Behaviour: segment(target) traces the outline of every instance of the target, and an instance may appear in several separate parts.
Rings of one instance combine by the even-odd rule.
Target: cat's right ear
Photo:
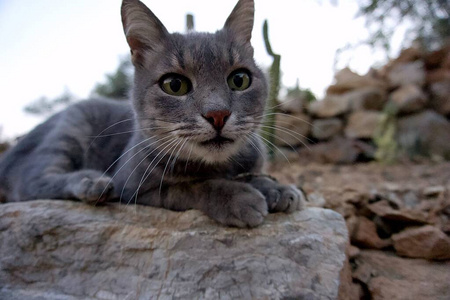
[[[148,51],[157,51],[163,47],[164,40],[169,34],[167,30],[159,20],[143,3],[138,0],[123,0],[121,10],[122,22],[127,42],[131,50],[133,64],[143,65],[144,53]]]
[[[224,29],[230,31],[237,40],[244,43],[250,43],[251,36],[254,22],[254,0],[239,0],[231,13],[225,22]]]

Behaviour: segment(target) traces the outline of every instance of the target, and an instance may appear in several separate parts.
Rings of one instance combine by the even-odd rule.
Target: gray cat
[[[255,176],[247,174],[260,172],[264,163],[264,148],[257,133],[263,118],[267,88],[265,77],[254,61],[250,41],[254,16],[254,0],[240,0],[226,21],[223,29],[213,34],[203,33],[171,34],[148,8],[138,0],[124,0],[122,4],[122,20],[127,41],[130,47],[135,71],[132,104],[103,100],[91,100],[78,103],[55,115],[32,131],[1,158],[0,166],[0,200],[13,202],[37,199],[75,199],[94,204],[109,201],[147,205],[181,211],[189,209],[198,209],[222,224],[241,227],[253,227],[261,224],[268,212],[292,212],[302,208],[303,194],[293,187],[281,185],[267,176]]]

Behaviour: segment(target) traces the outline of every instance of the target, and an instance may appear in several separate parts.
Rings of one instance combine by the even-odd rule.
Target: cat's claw
[[[266,200],[268,207],[270,213],[278,212],[282,212],[291,213],[295,211],[302,210],[305,205],[306,198],[303,192],[298,189],[293,185],[283,185],[269,178],[265,177],[254,177],[249,183],[263,194]]]

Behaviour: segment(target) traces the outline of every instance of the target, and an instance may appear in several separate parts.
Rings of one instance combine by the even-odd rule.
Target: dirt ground
[[[278,162],[270,165],[268,169],[270,173],[282,182],[301,186],[307,193],[318,192],[322,194],[328,203],[336,203],[343,199],[339,198],[345,190],[353,190],[369,194],[377,190],[385,190],[422,191],[431,187],[440,186],[450,188],[450,162],[439,162],[423,161],[419,163],[407,162],[400,163],[393,165],[384,165],[376,162],[362,163],[350,165],[328,165],[298,161],[289,163],[285,162]]]
[[[326,165],[299,161],[288,164],[283,162],[274,163],[268,168],[269,173],[284,183],[294,184],[303,188],[309,199],[308,205],[329,208],[343,214],[347,224],[351,245],[348,251],[352,274],[353,299],[446,299],[450,293],[448,282],[450,274],[450,162],[436,162],[428,161],[399,163],[394,165],[384,165],[374,162],[349,165]],[[410,249],[400,249],[401,244],[396,244],[396,240],[406,233],[410,236],[406,237],[408,248],[416,248],[411,255],[407,253]],[[413,231],[431,230],[433,234],[414,235]]]

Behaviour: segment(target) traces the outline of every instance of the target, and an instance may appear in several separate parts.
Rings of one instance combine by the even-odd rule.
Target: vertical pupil
[[[241,87],[243,84],[243,74],[236,74],[233,79],[233,81],[236,87]]]
[[[178,92],[180,89],[182,84],[180,79],[172,79],[170,82],[170,88],[171,88],[173,92]]]

